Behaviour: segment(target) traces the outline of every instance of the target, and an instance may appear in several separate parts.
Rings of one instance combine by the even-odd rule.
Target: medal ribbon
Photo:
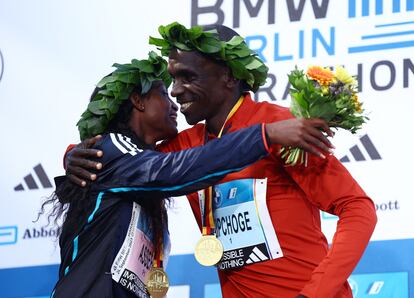
[[[162,237],[159,241],[159,249],[157,249],[157,252],[155,256],[154,255],[153,267],[155,268],[159,268],[163,269],[163,248],[164,250]]]
[[[164,247],[163,236],[158,242],[158,247],[156,255],[154,257],[153,268],[149,271],[146,282],[145,282],[147,290],[151,297],[155,298],[160,297],[165,297],[169,287],[169,283],[168,278],[164,270],[163,265],[163,257]]]
[[[205,196],[204,212],[205,213],[201,212],[202,216],[202,236],[211,235],[214,233],[215,225],[213,215],[212,200],[213,202],[213,187],[211,186],[204,190]],[[242,95],[232,109],[228,115],[217,137],[217,138],[221,138],[224,129],[226,125],[228,120],[234,115],[239,108],[243,102],[244,96]]]
[[[163,255],[162,251],[156,254],[158,255],[154,258],[154,262],[153,267],[156,268],[163,268]]]

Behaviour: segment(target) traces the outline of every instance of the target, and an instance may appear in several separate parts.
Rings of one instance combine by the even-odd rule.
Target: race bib
[[[216,266],[221,270],[236,268],[251,264],[278,258],[283,256],[267,207],[266,200],[267,179],[242,179],[221,184],[214,186],[213,201],[213,213],[215,224],[217,238],[222,242],[224,249],[223,259]]]
[[[150,298],[149,294],[144,283],[149,272],[153,266],[154,260],[154,246],[151,240],[152,234],[150,227],[150,219],[141,208],[139,204],[133,202],[132,215],[126,236],[120,250],[115,258],[111,268],[112,279],[126,289],[134,293],[137,297]],[[164,249],[165,263],[168,257],[170,246],[169,239],[165,239],[168,234],[164,232]]]

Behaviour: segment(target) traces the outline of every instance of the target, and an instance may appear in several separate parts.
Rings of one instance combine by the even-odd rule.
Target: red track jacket
[[[272,222],[284,255],[282,258],[248,265],[240,269],[219,271],[219,275],[223,297],[271,297],[290,298],[300,294],[310,297],[353,297],[347,280],[361,257],[373,231],[377,220],[374,204],[339,161],[333,155],[324,160],[309,154],[308,167],[301,166],[285,167],[278,154],[280,147],[272,146],[273,154],[237,173],[227,175],[222,182],[247,178],[268,178],[266,201]],[[258,123],[267,123],[293,118],[288,109],[267,102],[255,103],[247,93],[244,101],[238,110],[226,124],[227,133]],[[161,145],[159,151],[175,151],[202,145],[205,139],[205,124],[199,124],[182,132],[174,139]],[[339,216],[337,229],[330,249],[321,229],[320,210]],[[200,212],[197,194],[191,194],[188,198],[196,219],[200,226]],[[216,137],[209,135],[210,139]]]

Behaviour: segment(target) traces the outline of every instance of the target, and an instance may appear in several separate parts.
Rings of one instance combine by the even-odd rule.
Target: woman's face
[[[178,107],[171,99],[165,86],[161,80],[154,82],[150,91],[144,96],[145,106],[145,126],[151,130],[157,138],[156,141],[172,138],[177,134],[177,113]]]

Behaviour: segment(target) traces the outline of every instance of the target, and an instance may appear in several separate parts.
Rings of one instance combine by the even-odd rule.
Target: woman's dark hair
[[[52,219],[54,224],[58,225],[59,218],[63,219],[62,229],[59,229],[60,232],[65,231],[65,235],[61,235],[67,239],[71,239],[80,232],[82,225],[79,223],[85,223],[95,205],[95,201],[90,199],[91,192],[89,183],[86,187],[81,187],[73,183],[68,179],[63,179],[61,183],[56,179],[56,191],[42,204],[39,215],[44,214],[46,205],[52,204],[51,211],[47,214],[48,224],[50,224]],[[136,198],[134,201],[138,202],[152,220],[154,235],[153,243],[157,251],[164,230],[168,226],[166,206],[168,199],[156,197],[149,199]],[[123,134],[129,137],[137,143],[141,143],[136,135],[129,127],[129,122],[133,106],[130,100],[125,100],[121,105],[117,113],[107,126],[106,133],[114,132]],[[134,93],[141,94],[141,86],[137,85],[130,94],[130,96]],[[96,87],[90,98],[92,100],[100,89]]]

